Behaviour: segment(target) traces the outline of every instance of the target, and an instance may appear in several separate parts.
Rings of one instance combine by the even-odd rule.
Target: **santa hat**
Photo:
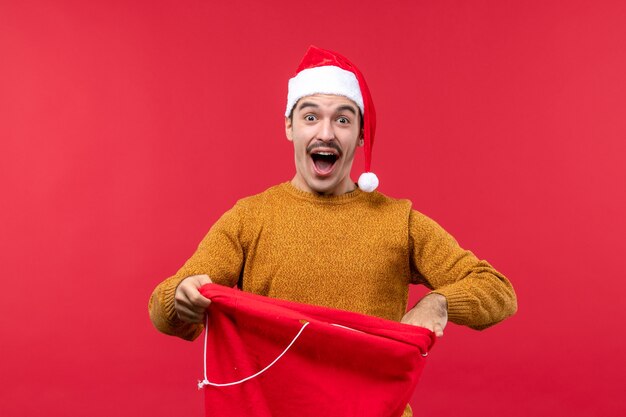
[[[379,183],[377,176],[370,171],[371,163],[371,157],[376,125],[376,119],[375,110],[369,89],[362,74],[353,63],[338,53],[316,47],[311,45],[302,60],[294,77],[289,80],[287,104],[285,116],[289,117],[297,101],[303,97],[315,94],[331,94],[344,96],[355,102],[360,109],[363,119],[364,160],[365,172],[359,177],[358,184],[363,191],[370,192],[376,189]]]

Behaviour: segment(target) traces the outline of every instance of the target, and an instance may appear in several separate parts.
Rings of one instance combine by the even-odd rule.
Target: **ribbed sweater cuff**
[[[161,306],[164,314],[164,318],[169,326],[173,328],[180,327],[183,323],[177,316],[174,303],[176,290],[178,286],[186,277],[179,277],[181,278],[170,279],[166,284],[165,282],[161,293],[160,300]]]
[[[174,300],[176,289],[180,283],[185,277],[179,278],[172,278],[165,281],[161,284],[151,300],[150,307],[151,318],[156,328],[165,334],[174,335],[190,341],[195,339],[203,330],[204,326],[200,324],[196,324],[186,323],[179,319],[174,308]],[[154,306],[153,301],[157,302],[159,306]],[[154,301],[154,296],[158,299]]]
[[[448,319],[454,323],[462,322],[472,315],[472,298],[468,295],[467,291],[462,288],[457,288],[453,285],[442,287],[431,292],[446,296],[448,312]]]

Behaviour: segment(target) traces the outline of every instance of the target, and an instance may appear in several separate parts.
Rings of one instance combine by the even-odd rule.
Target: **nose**
[[[318,125],[320,126],[318,133],[318,139],[327,142],[335,140],[334,130],[332,125],[332,121],[327,119]]]

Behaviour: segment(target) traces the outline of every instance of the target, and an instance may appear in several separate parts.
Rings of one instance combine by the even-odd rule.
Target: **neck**
[[[337,196],[352,192],[356,190],[357,186],[353,183],[349,177],[348,177],[332,189],[324,190],[315,189],[304,181],[297,175],[291,180],[291,184],[296,188],[302,191],[310,193],[315,195],[326,196]]]

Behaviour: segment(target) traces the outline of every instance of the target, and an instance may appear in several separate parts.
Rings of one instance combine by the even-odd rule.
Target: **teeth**
[[[315,154],[327,156],[333,156],[334,154],[335,153],[327,152],[315,152]]]

